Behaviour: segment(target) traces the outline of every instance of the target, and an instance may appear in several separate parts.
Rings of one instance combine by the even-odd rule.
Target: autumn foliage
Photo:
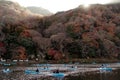
[[[2,38],[0,35],[0,52],[2,52],[2,54],[0,54],[0,56],[6,59],[27,59],[25,58],[33,59],[37,58],[44,59],[46,56],[54,60],[59,60],[63,59],[63,55],[68,58],[114,58],[120,58],[120,4],[114,4],[102,5],[98,4],[96,5],[92,5],[88,8],[87,9],[82,6],[80,6],[74,9],[63,12],[59,12],[51,16],[43,17],[37,16],[33,14],[32,14],[28,11],[23,9],[20,5],[14,3],[9,2],[5,3],[4,4],[0,2],[0,23],[0,34],[2,34]],[[11,4],[13,9],[10,8]],[[7,6],[3,5],[5,4],[9,5]],[[17,12],[16,10],[17,7]]]
[[[62,53],[59,51],[55,50],[52,48],[53,49],[49,49],[48,52],[48,56],[52,57],[52,59],[57,60],[59,60],[63,58]]]
[[[66,33],[66,38],[62,41],[57,42],[56,46],[59,47],[56,49],[58,49],[65,53],[69,53],[72,57],[78,55],[77,57],[84,58],[90,57],[93,58],[101,57],[114,58],[118,58],[120,54],[120,36],[118,32],[119,32],[120,28],[119,20],[120,22],[120,9],[119,2],[118,4],[100,5],[92,5],[87,9],[82,6],[79,6],[78,8],[64,12],[60,12],[46,19],[46,21],[52,22],[50,23],[52,24],[48,26],[47,31],[47,33],[45,29],[45,36],[49,35],[50,36],[52,36],[55,31],[55,34],[64,33]],[[66,31],[61,30],[56,32],[56,27],[58,27],[58,24],[62,24],[63,25],[65,29],[64,30]],[[77,47],[73,47],[75,46],[74,43],[77,44]],[[53,29],[50,31],[51,27]],[[50,34],[52,30],[52,34],[50,35]],[[65,54],[67,55],[69,54]],[[68,46],[69,45],[71,46]],[[54,55],[54,52],[53,53]]]

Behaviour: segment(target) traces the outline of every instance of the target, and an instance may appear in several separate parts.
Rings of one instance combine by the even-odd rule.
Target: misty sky
[[[82,4],[88,7],[90,3],[91,4],[97,3],[101,4],[105,4],[113,2],[120,2],[120,0],[11,0],[17,2],[22,6],[26,6],[24,7],[30,6],[34,6],[41,7],[47,9],[52,12],[55,13],[59,11],[64,11],[78,7],[81,3]]]

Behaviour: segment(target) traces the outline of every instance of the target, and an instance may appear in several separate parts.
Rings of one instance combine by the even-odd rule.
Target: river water
[[[76,73],[71,75],[65,76],[63,80],[120,80],[120,65],[116,66],[115,64],[111,64],[112,67],[114,67],[114,66],[118,68],[114,70],[109,72],[102,72],[102,73],[98,71],[91,71],[85,72],[87,71]],[[41,75],[28,75],[24,73],[24,70],[29,69],[34,69],[34,70],[38,67],[33,66],[35,67],[21,67],[15,66],[9,67],[10,71],[11,70],[13,71],[9,73],[3,73],[2,71],[3,69],[8,67],[0,66],[0,80],[57,80],[53,77],[50,77],[46,76],[42,77],[44,76],[41,77]],[[87,68],[87,70],[91,70],[91,68],[99,66],[99,64],[97,65],[93,65],[87,64],[87,66],[84,66],[85,67],[83,68],[82,69],[82,70]],[[84,65],[80,65],[80,67],[82,67],[84,67],[83,66]]]
[[[120,80],[120,69],[116,69],[118,70],[115,70],[111,72],[99,73],[95,72],[91,72],[82,74],[75,76],[69,76],[65,77],[65,80]]]

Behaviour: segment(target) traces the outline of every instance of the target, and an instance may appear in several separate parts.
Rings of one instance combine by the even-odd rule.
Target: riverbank
[[[119,62],[120,60],[118,59],[112,58],[114,59],[106,58],[90,58],[86,59],[74,58],[71,58],[69,59],[54,60],[38,60],[40,59],[36,60],[12,60],[8,59],[10,60],[6,60],[0,61],[1,62],[24,62],[35,63],[39,63],[37,62],[42,63],[67,63],[71,62],[75,63],[73,62],[87,63],[95,62],[102,63],[110,63]]]
[[[88,59],[70,59],[56,60],[39,60],[37,61],[31,60],[28,62],[32,64],[33,63],[44,63],[57,64],[61,64],[68,63],[66,64],[70,63],[74,64],[75,63],[84,63],[82,64],[87,63],[113,63],[120,62],[120,60],[119,59],[115,59],[101,58],[92,58]]]

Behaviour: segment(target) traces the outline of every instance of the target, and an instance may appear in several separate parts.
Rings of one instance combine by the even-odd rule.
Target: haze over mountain
[[[0,54],[2,58],[8,59],[25,59],[27,58],[32,59],[39,58],[51,60],[56,60],[76,58],[80,59],[81,58],[107,58],[114,59],[112,58],[119,59],[120,57],[120,3],[115,4],[103,5],[98,4],[94,5],[89,6],[91,7],[86,8],[82,6],[80,6],[74,9],[62,12],[57,13],[51,16],[43,17],[37,16],[25,9],[20,7],[18,4],[8,1],[4,1],[0,2],[0,32]]]
[[[52,13],[46,9],[39,7],[31,6],[26,8],[29,9],[32,13],[44,15],[42,16],[49,16],[53,14],[54,13]]]
[[[26,17],[31,14],[30,11],[22,7],[17,3],[13,3],[15,2],[1,0],[0,3],[0,19],[3,19],[4,21],[4,19],[9,17],[10,18],[14,20],[15,18],[16,20],[15,16],[16,17],[18,18],[18,16],[20,20],[21,16]],[[8,21],[8,20],[7,19],[7,21]]]
[[[102,4],[115,3],[120,2],[120,0],[103,0],[105,1],[101,0],[34,0],[36,1],[32,0],[27,1],[29,0],[13,0],[11,1],[16,1],[17,2],[21,5],[25,7],[32,6],[42,7],[48,10],[53,13],[55,13],[61,11],[65,11],[75,8],[80,5],[89,6],[91,4]]]

